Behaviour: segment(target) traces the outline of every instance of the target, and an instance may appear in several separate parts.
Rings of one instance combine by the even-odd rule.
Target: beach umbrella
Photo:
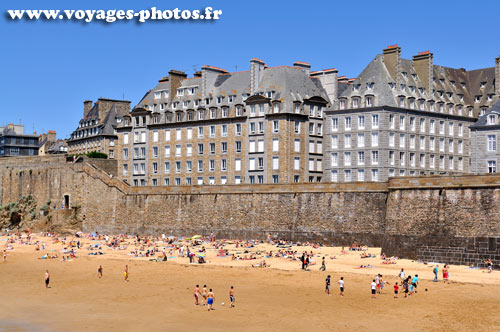
[[[200,257],[204,257],[207,255],[203,253],[198,253],[197,256]]]
[[[192,239],[199,239],[203,236],[200,235],[196,235],[191,238]]]

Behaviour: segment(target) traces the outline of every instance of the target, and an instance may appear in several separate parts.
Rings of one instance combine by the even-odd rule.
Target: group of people
[[[331,275],[328,275],[326,279],[325,280],[325,293],[329,296],[331,295],[330,291],[331,279]],[[344,281],[343,277],[340,277],[339,281],[338,279],[339,288],[340,292],[339,293],[340,296],[344,296]]]
[[[194,300],[194,305],[200,305],[200,298],[201,300],[201,305],[206,306],[208,311],[214,310],[215,297],[212,287],[207,292],[207,285],[204,285],[201,291],[200,290],[199,285],[196,285],[193,292]],[[234,309],[235,305],[234,286],[231,286],[229,291],[230,307]],[[221,303],[224,305],[224,302]]]

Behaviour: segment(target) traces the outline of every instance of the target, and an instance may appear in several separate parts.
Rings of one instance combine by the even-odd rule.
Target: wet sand
[[[462,266],[451,266],[451,283],[432,283],[432,267],[407,260],[398,260],[397,264],[384,266],[379,258],[361,259],[357,251],[340,256],[340,248],[324,248],[316,249],[299,247],[300,252],[307,249],[327,257],[327,272],[319,272],[321,257],[315,257],[317,264],[311,267],[311,271],[300,271],[300,262],[279,258],[265,259],[272,268],[251,268],[260,260],[238,261],[215,256],[215,250],[209,250],[206,265],[188,264],[188,258],[171,259],[167,262],[151,262],[146,258],[137,258],[127,255],[132,247],[125,251],[101,250],[107,254],[100,256],[88,256],[88,250],[79,250],[77,258],[69,262],[61,262],[60,244],[49,244],[46,251],[59,254],[59,259],[38,260],[45,252],[35,251],[35,246],[14,244],[14,250],[8,252],[7,263],[0,262],[0,284],[2,296],[0,303],[0,330],[6,327],[7,321],[44,327],[48,331],[219,331],[223,330],[246,331],[345,331],[492,331],[500,327],[500,272],[486,273],[482,270],[472,270]],[[392,285],[398,272],[402,267],[410,274],[418,273],[421,280],[417,294],[408,298],[393,299]],[[205,307],[193,305],[193,289],[196,284],[205,284],[215,292],[215,310],[209,313]],[[370,284],[376,273],[381,273],[390,284],[377,299],[370,299]],[[332,296],[324,294],[324,280],[327,274],[332,274]],[[236,308],[229,308],[229,289],[232,284],[236,289]],[[339,297],[337,281],[341,275],[345,281],[345,297]],[[51,289],[44,288],[44,273],[47,268],[51,274]],[[123,270],[125,264],[129,264],[130,282],[123,282]],[[247,249],[252,252],[276,248],[266,244]],[[104,275],[102,279],[97,278],[97,267],[103,265]],[[376,266],[368,269],[355,269],[359,264]],[[369,252],[379,255],[380,249],[369,248]],[[227,245],[231,252],[243,252]],[[335,255],[337,260],[328,259]],[[23,331],[23,325],[16,331]],[[6,242],[0,242],[2,248]]]

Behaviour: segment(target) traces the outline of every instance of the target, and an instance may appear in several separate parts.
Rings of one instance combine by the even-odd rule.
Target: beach
[[[32,235],[31,243],[38,241],[45,244],[45,250],[35,250],[35,244],[12,243],[5,262],[0,262],[0,282],[3,299],[0,303],[0,330],[14,324],[20,324],[10,331],[30,331],[35,326],[44,331],[219,331],[223,330],[246,331],[302,331],[306,330],[331,331],[349,330],[362,331],[482,331],[499,329],[500,316],[495,313],[500,309],[500,272],[487,273],[485,269],[471,269],[465,266],[451,266],[449,283],[433,282],[432,265],[397,258],[396,264],[382,264],[379,248],[367,248],[376,258],[360,258],[361,252],[345,250],[345,255],[340,247],[291,247],[299,253],[313,251],[315,264],[307,271],[302,271],[300,261],[282,258],[265,258],[265,252],[278,250],[277,246],[265,243],[248,248],[236,248],[233,242],[222,247],[237,256],[256,255],[260,258],[251,260],[232,260],[231,256],[218,258],[218,251],[205,241],[194,249],[206,248],[206,264],[189,264],[189,259],[174,252],[167,261],[150,261],[151,257],[136,257],[129,253],[136,248],[131,239],[126,250],[114,250],[105,246],[103,241],[80,239],[83,249],[76,249],[76,258],[61,262],[64,248],[72,237],[67,237],[65,244],[40,235]],[[396,300],[393,296],[392,286],[401,268],[409,275],[419,274],[418,293],[405,299],[401,293]],[[213,289],[215,296],[214,310],[209,312],[203,305],[194,306],[193,290],[197,283]],[[376,299],[370,299],[370,284],[377,274],[381,274],[388,284]],[[345,279],[345,297],[339,297],[337,282],[341,275]],[[325,278],[329,273],[332,277],[331,296],[324,294]],[[235,308],[229,308],[229,290],[232,285],[235,290]],[[44,272],[50,270],[50,288],[46,289],[44,283]],[[126,264],[129,268],[129,281],[125,283],[123,273]],[[161,250],[153,256],[160,257],[162,247],[169,248],[165,243],[153,244]],[[326,271],[320,271],[321,257],[325,257]],[[59,256],[52,259],[39,259],[46,253]],[[265,259],[268,267],[251,267]],[[97,270],[102,264],[104,277],[98,279]],[[87,250],[89,244],[98,244],[101,249]],[[0,244],[3,250],[7,238],[3,235]],[[103,255],[88,255],[100,251]],[[361,265],[373,267],[359,269]]]

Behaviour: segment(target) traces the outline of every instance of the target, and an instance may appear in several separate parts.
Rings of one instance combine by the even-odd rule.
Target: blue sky
[[[500,54],[500,39],[497,25],[500,2],[495,0],[478,1],[354,1],[297,1],[259,0],[245,1],[137,0],[133,1],[95,0],[48,1],[1,0],[0,39],[2,45],[0,56],[0,125],[12,122],[24,124],[27,132],[57,130],[58,137],[65,138],[73,131],[82,115],[83,99],[95,100],[100,97],[131,100],[133,105],[171,69],[185,70],[190,76],[194,69],[206,64],[221,67],[231,71],[248,69],[251,57],[261,58],[269,65],[289,65],[298,60],[311,63],[313,70],[336,67],[341,75],[355,77],[385,46],[398,43],[402,48],[403,57],[408,58],[424,50],[432,50],[435,64],[472,69],[494,66],[494,58]],[[95,22],[86,24],[69,21],[9,21],[4,14],[7,9],[148,9],[154,6],[164,9],[197,9],[209,6],[223,11],[221,19],[214,22],[151,22],[137,24],[131,21],[106,24]]]

